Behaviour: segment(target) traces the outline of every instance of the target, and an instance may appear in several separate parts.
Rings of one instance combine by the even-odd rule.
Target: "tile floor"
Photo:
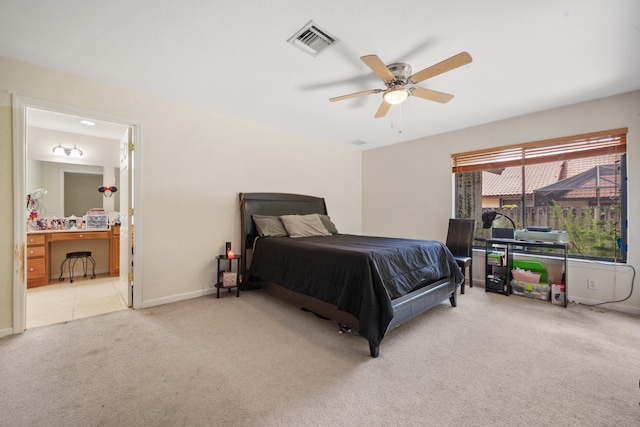
[[[27,316],[26,327],[30,328],[68,321],[114,311],[126,309],[127,307],[118,289],[118,277],[110,277],[106,275],[93,279],[81,277],[75,279],[73,284],[67,279],[63,282],[51,281],[49,285],[33,288],[27,290]]]

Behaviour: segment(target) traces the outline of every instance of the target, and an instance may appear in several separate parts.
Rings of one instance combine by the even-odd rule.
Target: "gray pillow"
[[[336,234],[339,232],[338,231],[334,223],[333,223],[328,215],[319,214],[319,216],[323,224],[327,230],[330,234]]]
[[[274,216],[262,215],[253,214],[252,217],[256,225],[259,236],[264,237],[283,237],[288,235],[281,221],[278,216]]]
[[[289,236],[293,238],[319,236],[325,236],[330,235],[320,218],[319,214],[311,214],[307,215],[287,215],[279,216]]]

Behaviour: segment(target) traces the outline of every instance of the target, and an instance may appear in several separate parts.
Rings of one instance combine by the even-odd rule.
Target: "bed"
[[[277,193],[240,193],[241,229],[241,273],[244,288],[260,288],[318,315],[338,321],[342,327],[352,329],[368,340],[371,357],[379,357],[380,344],[386,333],[448,299],[454,308],[457,304],[457,289],[464,277],[453,256],[443,243],[435,241],[335,234],[295,238],[275,234],[269,237],[260,237],[254,220],[261,217],[280,218],[284,215],[306,216],[313,217],[317,214],[329,219],[324,198],[313,196]]]

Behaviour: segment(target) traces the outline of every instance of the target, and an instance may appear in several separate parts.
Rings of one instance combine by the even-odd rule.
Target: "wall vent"
[[[357,146],[363,145],[367,144],[367,142],[360,140],[355,140],[348,143],[350,143]]]
[[[311,21],[298,31],[298,32],[288,39],[288,43],[289,43],[299,48],[314,57],[324,51],[325,49],[339,41],[338,39],[320,27],[312,21]]]

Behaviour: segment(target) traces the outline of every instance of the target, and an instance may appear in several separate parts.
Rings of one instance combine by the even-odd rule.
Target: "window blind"
[[[616,129],[579,135],[526,143],[511,145],[488,149],[452,154],[452,172],[455,173],[505,168],[505,167],[566,160],[611,154],[621,154],[626,153],[626,138],[627,128]]]

